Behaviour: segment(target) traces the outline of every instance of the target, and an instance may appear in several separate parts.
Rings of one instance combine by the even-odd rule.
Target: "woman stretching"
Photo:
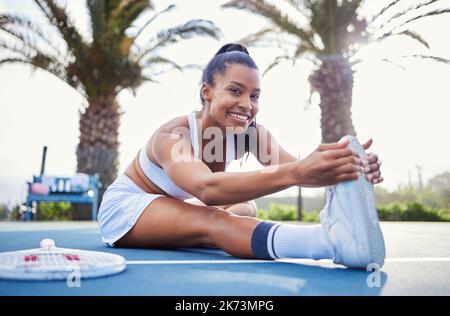
[[[371,139],[362,147],[353,136],[346,136],[336,143],[322,144],[306,158],[300,160],[287,152],[278,144],[265,127],[255,121],[259,106],[260,82],[258,68],[245,47],[239,44],[227,44],[220,49],[204,69],[200,94],[203,109],[173,119],[161,126],[151,137],[124,172],[105,190],[98,217],[104,242],[111,246],[173,248],[199,246],[219,247],[235,257],[266,259],[289,258],[329,259],[348,267],[365,269],[370,264],[383,265],[385,256],[383,236],[380,229],[373,196],[373,184],[382,181],[379,170],[380,162],[375,154],[366,155],[365,151],[371,144]],[[292,186],[327,187],[327,202],[320,215],[322,224],[310,225],[289,225],[255,219],[256,207],[253,199],[283,190]],[[247,172],[225,172],[230,162],[243,156],[247,152],[253,154],[263,166],[262,170]],[[197,197],[198,203],[184,202]]]

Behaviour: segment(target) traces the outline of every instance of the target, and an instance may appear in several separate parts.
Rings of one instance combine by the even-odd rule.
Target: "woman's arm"
[[[180,188],[190,193],[207,205],[229,204],[247,201],[286,189],[294,185],[322,186],[357,178],[356,172],[362,162],[356,160],[351,150],[347,149],[348,142],[328,144],[322,144],[311,154],[305,159],[266,167],[260,170],[248,172],[213,172],[200,160],[194,156],[189,138],[185,136],[168,133],[159,133],[152,142],[159,145],[154,147],[155,157],[171,178]],[[186,150],[178,150],[182,147]]]
[[[204,203],[208,205],[227,204],[243,202],[251,200],[270,194],[281,191],[290,187],[298,184],[299,180],[297,176],[300,167],[295,163],[286,163],[286,164],[267,167],[257,171],[241,172],[216,172],[211,174],[204,183],[204,188],[202,196]]]
[[[257,146],[253,145],[256,143],[250,144],[250,151],[257,159],[263,166],[269,166],[275,164],[281,164],[299,161],[300,159],[286,151],[277,141],[272,135],[269,130],[262,125],[258,123],[256,124],[257,136]],[[268,157],[273,158],[268,161]]]
[[[258,140],[258,148],[264,153],[263,156],[276,157],[275,162],[276,163],[282,164],[302,160],[294,156],[288,152],[282,147],[265,127],[260,124],[257,124]],[[378,159],[378,155],[374,153],[368,153],[368,160],[363,160],[364,172],[367,180],[375,184],[380,183],[383,181],[380,170],[381,161]],[[267,159],[262,159],[259,152],[255,146],[251,151],[261,164],[268,167],[272,162],[272,161],[267,162]],[[366,151],[372,145],[372,139],[370,139],[362,145]],[[308,186],[307,184],[302,186]]]

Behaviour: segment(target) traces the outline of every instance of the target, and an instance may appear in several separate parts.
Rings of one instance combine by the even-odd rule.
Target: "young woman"
[[[359,181],[378,183],[382,181],[379,168],[380,162],[375,154],[360,158],[366,154],[358,150],[355,139],[347,138],[338,143],[322,144],[306,158],[300,160],[283,149],[264,126],[254,122],[259,109],[258,99],[261,91],[258,68],[245,47],[239,44],[227,44],[220,49],[204,69],[200,96],[203,107],[200,111],[174,118],[157,129],[124,172],[108,188],[103,197],[98,217],[104,242],[111,246],[172,248],[194,246],[209,246],[218,247],[236,257],[269,259],[284,258],[307,258],[320,259],[327,258],[350,267],[365,268],[367,264],[375,262],[382,265],[384,258],[384,245],[377,219],[369,225],[362,222],[374,209],[373,203],[360,209],[349,207],[343,210],[336,209],[346,204],[334,191],[334,201],[330,200],[330,193],[327,203],[329,210],[321,213],[323,225],[287,225],[255,219],[256,209],[254,199],[294,186],[322,187],[345,183],[351,185],[344,190],[356,191]],[[231,160],[240,159],[246,151],[252,153],[263,165],[264,169],[248,172],[225,172]],[[374,248],[383,246],[382,258],[374,254]],[[249,130],[254,130],[257,137],[250,141]],[[189,203],[184,201],[191,198],[197,198],[199,202]],[[364,146],[363,151],[371,145],[370,139]],[[243,135],[247,135],[247,142],[242,145]],[[357,200],[367,198],[358,194]],[[366,178],[358,176],[364,173]]]

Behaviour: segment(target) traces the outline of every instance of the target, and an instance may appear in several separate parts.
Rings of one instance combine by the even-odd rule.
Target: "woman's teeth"
[[[234,113],[229,112],[228,114],[233,117],[243,121],[247,121],[248,120],[248,116],[243,115],[239,115]]]

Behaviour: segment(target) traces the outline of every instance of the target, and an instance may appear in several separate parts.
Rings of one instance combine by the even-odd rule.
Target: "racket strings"
[[[0,257],[0,266],[3,267],[29,268],[38,267],[47,267],[70,266],[99,266],[113,264],[117,261],[112,258],[100,256],[74,254],[70,253],[32,253],[28,254],[5,256]]]
[[[107,253],[74,249],[58,248],[53,246],[51,247],[45,247],[23,251],[0,253],[0,279],[4,278],[8,279],[49,280],[62,280],[69,276],[71,272],[78,271],[81,273],[81,278],[88,278],[104,276],[118,273],[126,270],[126,262],[124,258],[118,255]]]

